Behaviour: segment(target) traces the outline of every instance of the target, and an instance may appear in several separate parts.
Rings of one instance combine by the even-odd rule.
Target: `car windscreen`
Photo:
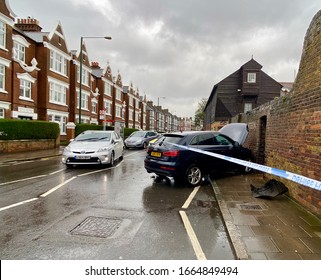
[[[111,137],[111,133],[110,132],[100,133],[96,132],[92,132],[90,133],[83,133],[79,135],[75,138],[75,141],[110,141]]]
[[[133,133],[129,136],[132,137],[144,137],[146,133],[147,132],[141,131],[137,131]]]

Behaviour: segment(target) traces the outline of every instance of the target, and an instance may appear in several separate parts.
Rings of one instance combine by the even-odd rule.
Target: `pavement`
[[[251,191],[251,184],[257,187],[263,186],[266,181],[261,173],[254,173],[249,175],[234,175],[216,178],[211,183],[235,254],[236,259],[245,260],[321,260],[321,218],[314,215],[298,204],[285,194],[280,195],[273,198],[265,199],[253,197]],[[0,154],[0,165],[12,162],[59,156],[63,152],[63,147],[47,150],[14,153]]]

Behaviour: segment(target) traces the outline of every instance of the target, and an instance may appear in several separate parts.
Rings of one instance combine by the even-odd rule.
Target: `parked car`
[[[116,132],[112,131],[107,131],[87,130],[78,135],[75,139],[70,142],[68,146],[64,149],[62,157],[62,162],[68,167],[75,165],[94,164],[108,164],[113,167],[115,160],[123,158],[124,145],[123,140]]]
[[[176,180],[184,180],[190,185],[195,186],[200,184],[204,175],[213,172],[224,171],[236,168],[241,169],[246,172],[250,172],[250,169],[234,163],[205,154],[190,150],[189,148],[197,149],[209,152],[216,153],[248,161],[252,161],[252,154],[250,150],[241,146],[245,140],[248,133],[248,128],[246,124],[230,124],[223,127],[219,132],[209,131],[195,131],[172,133],[165,133],[162,138],[153,145],[148,147],[145,162],[145,168],[148,173],[154,173],[161,177],[172,177]]]
[[[158,134],[157,132],[151,131],[134,131],[125,141],[125,147],[128,148],[143,148],[145,149],[148,145],[150,141],[156,138],[157,138]]]

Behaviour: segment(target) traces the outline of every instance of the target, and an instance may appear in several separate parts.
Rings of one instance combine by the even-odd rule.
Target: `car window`
[[[109,132],[86,132],[79,134],[75,139],[75,141],[110,141],[111,137],[111,133]]]
[[[207,145],[217,145],[216,139],[215,138],[213,134],[201,134],[196,136],[191,140],[190,145],[198,145],[202,146]]]
[[[132,136],[130,137],[145,137],[146,132],[142,131],[136,131],[130,135]]]
[[[170,143],[177,144],[183,139],[183,136],[175,135],[166,135],[162,137],[158,142],[166,142]]]
[[[218,144],[219,145],[233,145],[233,143],[228,139],[221,135],[218,135],[215,137]]]

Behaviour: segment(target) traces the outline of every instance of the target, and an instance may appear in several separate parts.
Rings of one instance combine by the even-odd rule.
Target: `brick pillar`
[[[76,125],[72,122],[68,122],[66,125],[67,140],[67,144],[71,139],[74,139],[75,137],[75,129]]]

